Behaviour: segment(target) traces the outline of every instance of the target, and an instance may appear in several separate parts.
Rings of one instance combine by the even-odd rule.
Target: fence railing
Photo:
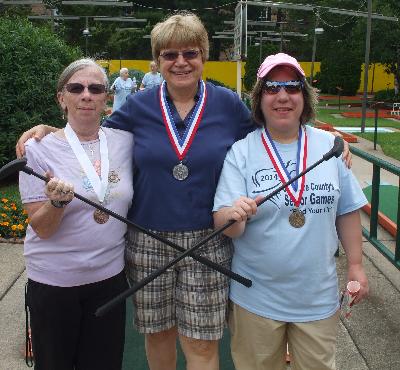
[[[400,168],[386,161],[369,154],[355,147],[351,147],[351,152],[355,155],[373,164],[371,203],[371,210],[369,230],[363,227],[363,234],[366,239],[382,254],[395,266],[400,270],[400,234],[399,230],[400,220],[400,190],[398,195],[398,199],[393,199],[392,201],[397,203],[397,231],[395,237],[395,249],[394,254],[391,249],[378,240],[377,236],[378,226],[378,219],[380,179],[381,169],[383,169],[397,176],[398,176],[398,183],[400,188]]]

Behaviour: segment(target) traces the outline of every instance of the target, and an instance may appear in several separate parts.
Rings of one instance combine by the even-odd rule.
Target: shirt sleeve
[[[118,109],[113,112],[102,124],[102,126],[127,131],[133,133],[133,114],[131,113],[132,109],[134,95],[129,95],[126,100],[125,104],[124,104]]]
[[[229,151],[225,159],[215,195],[213,211],[217,211],[221,208],[231,206],[235,200],[242,196],[247,196],[246,181],[245,182],[244,169],[245,163],[242,156],[237,149],[237,144],[234,145]]]
[[[22,203],[24,204],[42,201],[47,201],[48,199],[45,193],[45,182],[42,180],[32,175],[29,175],[21,171],[19,174],[19,189]],[[47,170],[48,172],[48,167],[42,159],[44,154],[39,152],[38,150],[40,143],[31,143],[30,146],[28,142],[26,145],[26,151],[27,165],[39,174],[44,175]]]
[[[340,192],[340,197],[338,203],[337,215],[339,216],[344,214],[349,213],[361,208],[368,202],[358,182],[354,176],[351,170],[347,168],[341,158],[337,159],[339,170]]]

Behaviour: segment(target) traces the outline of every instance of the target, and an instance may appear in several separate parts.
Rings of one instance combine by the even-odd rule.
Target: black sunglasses
[[[73,94],[79,94],[83,92],[86,87],[87,87],[89,92],[93,94],[100,94],[105,93],[106,89],[105,85],[101,84],[91,84],[87,86],[82,85],[84,84],[78,83],[69,83],[65,85],[65,89],[69,92]]]
[[[264,91],[268,94],[273,95],[278,93],[281,89],[283,87],[288,94],[297,94],[303,89],[304,85],[302,81],[300,80],[293,80],[291,81],[282,82],[278,81],[265,81],[265,83],[263,86],[263,91]]]
[[[189,50],[185,50],[181,51],[174,50],[166,51],[159,55],[165,60],[170,61],[175,61],[179,56],[180,54],[186,60],[192,60],[198,57],[199,53],[202,51],[198,50],[190,49]]]

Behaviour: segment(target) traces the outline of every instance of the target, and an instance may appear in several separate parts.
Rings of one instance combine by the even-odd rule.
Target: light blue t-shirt
[[[158,72],[155,73],[149,72],[145,74],[142,80],[142,83],[145,89],[149,89],[153,87],[158,86],[162,83],[163,80],[161,74]]]
[[[339,301],[335,259],[334,255],[338,245],[338,238],[335,226],[336,217],[356,210],[368,203],[356,179],[343,163],[342,159],[333,158],[324,162],[306,174],[305,187],[300,207],[305,216],[305,225],[299,229],[289,225],[289,217],[295,207],[286,191],[282,191],[259,207],[256,215],[248,221],[244,233],[233,241],[235,249],[231,270],[252,280],[253,286],[248,288],[231,280],[230,299],[247,310],[258,315],[276,320],[288,322],[304,322],[327,318],[337,310]],[[245,139],[234,144],[226,157],[215,197],[214,211],[231,204],[242,195],[254,198],[258,195],[266,196],[282,184],[261,141],[261,128],[249,134]],[[333,145],[334,137],[330,133],[307,126],[308,146],[307,167],[319,160]],[[281,144],[274,142],[289,173],[294,177],[296,170],[297,142],[290,144]]]

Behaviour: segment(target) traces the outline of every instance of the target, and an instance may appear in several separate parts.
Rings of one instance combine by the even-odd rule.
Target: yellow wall
[[[219,81],[232,88],[236,88],[236,62],[224,62],[208,61],[205,65],[203,75],[203,79],[210,78]],[[368,80],[368,92],[370,93],[372,89],[372,83],[373,81],[373,91],[376,91],[394,88],[394,74],[389,75],[384,72],[384,66],[380,64],[376,64],[374,73],[374,66],[370,66]],[[98,61],[104,67],[108,67],[110,73],[118,72],[120,68],[125,67],[129,69],[137,69],[142,71],[145,73],[149,71],[149,65],[150,61],[146,60],[112,60],[108,61]],[[311,71],[311,62],[300,62],[307,76],[309,76]],[[362,69],[361,76],[361,82],[358,92],[363,93],[363,85],[364,73]],[[320,71],[320,62],[316,62],[314,65],[314,74]],[[244,74],[245,61],[242,64],[242,77]],[[373,73],[375,78],[372,81]]]

